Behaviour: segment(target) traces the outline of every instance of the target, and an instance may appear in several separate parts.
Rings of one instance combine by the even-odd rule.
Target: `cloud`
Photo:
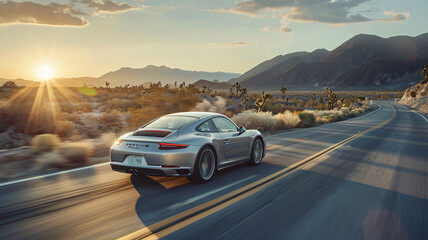
[[[278,28],[274,28],[266,27],[266,26],[260,29],[260,31],[269,32],[273,32],[290,33],[294,31],[289,27],[289,22],[286,17],[287,16],[283,16],[281,20],[281,26]]]
[[[384,15],[388,16],[392,16],[391,17],[390,19],[382,19],[380,20],[387,21],[399,21],[406,20],[410,18],[410,13],[408,12],[402,12],[388,11],[384,11]]]
[[[269,10],[274,11],[280,9],[286,9],[289,11],[287,17],[289,20],[300,21],[319,22],[337,24],[368,21],[371,20],[357,13],[352,13],[350,10],[369,0],[351,0],[345,1],[333,0],[285,0],[281,1],[279,0],[247,0],[242,2],[237,2],[234,7],[220,9],[223,11],[234,13],[243,14],[251,16],[257,16],[257,14],[264,10]]]
[[[108,0],[82,0],[81,3],[89,5],[87,6],[98,11],[111,13],[122,12],[136,9],[136,7],[126,3],[119,3],[114,1]]]
[[[13,24],[31,24],[57,26],[69,26],[82,27],[89,24],[88,20],[84,18],[84,16],[97,15],[100,13],[117,13],[137,9],[139,9],[127,3],[120,3],[110,0],[70,0],[70,4],[61,4],[55,3],[43,4],[27,1],[20,2],[12,1],[0,1],[0,25]]]
[[[243,46],[249,45],[251,43],[246,42],[238,41],[236,42],[224,42],[212,43],[208,43],[207,45],[212,47],[229,48]]]
[[[73,8],[68,5],[64,4],[51,3],[46,5],[30,2],[17,2],[7,1],[5,2],[0,2],[0,24],[36,24],[53,25],[76,26],[84,26],[88,24],[88,21],[82,17],[85,13],[79,10]]]
[[[372,0],[245,0],[240,2],[236,2],[233,7],[217,9],[214,11],[221,12],[228,12],[236,14],[241,14],[253,17],[260,17],[269,12],[276,18],[280,13],[282,15],[281,24],[279,28],[264,27],[259,30],[269,32],[276,31],[286,33],[292,32],[292,28],[289,28],[289,21],[302,22],[311,22],[324,23],[338,25],[342,25],[350,23],[365,22],[378,20],[387,21],[401,21],[409,18],[410,14],[406,12],[402,12],[387,11],[383,13],[387,16],[392,17],[388,19],[374,19],[364,16],[365,11],[360,9],[356,10],[355,9],[365,3],[369,3]]]

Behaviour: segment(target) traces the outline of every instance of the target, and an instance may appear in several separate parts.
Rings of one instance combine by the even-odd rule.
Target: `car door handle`
[[[230,144],[230,140],[224,140],[225,145],[226,144]]]

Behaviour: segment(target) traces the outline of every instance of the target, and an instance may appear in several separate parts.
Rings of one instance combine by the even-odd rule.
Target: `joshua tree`
[[[316,100],[316,95],[315,93],[312,95],[312,99],[314,103]]]
[[[421,72],[421,73],[424,77],[424,81],[423,79],[421,82],[419,83],[424,84],[428,82],[428,64],[426,64],[424,68]]]
[[[14,82],[16,81],[8,81],[2,84],[4,85],[1,87],[8,88],[13,88],[18,87],[16,83]]]
[[[250,99],[250,97],[246,96],[245,96],[241,97],[242,102],[241,105],[241,106],[245,106],[245,110],[249,109],[248,108],[248,103]]]
[[[233,95],[233,88],[231,88],[233,87],[229,88],[229,95],[230,93],[229,98],[232,99]]]
[[[110,88],[110,82],[105,82],[106,88]]]
[[[177,88],[177,81],[174,82],[174,87]]]
[[[207,88],[206,90],[206,94],[210,95],[212,91],[211,89]]]
[[[207,88],[208,87],[204,86],[202,88],[202,94],[205,94]]]
[[[327,87],[326,89],[327,101],[328,105],[328,109],[330,110],[334,108],[334,106],[336,103],[338,99],[338,95],[331,90],[330,91]]]
[[[129,84],[125,84],[124,87],[127,88],[131,85]]]
[[[280,90],[282,93],[282,100],[286,99],[285,98],[285,93],[287,88],[282,86],[281,85]]]
[[[241,87],[239,83],[239,82],[237,82],[231,87],[234,88],[232,87],[236,88],[236,96],[240,96],[239,95],[238,93],[241,91]]]
[[[272,98],[272,95],[270,93],[266,93],[266,95],[264,91],[262,91],[262,95],[258,98],[256,99],[255,104],[258,108],[258,112],[262,112],[264,108],[267,98],[268,99]]]
[[[162,87],[161,82],[162,81],[158,81],[157,83],[158,87]]]
[[[241,88],[240,92],[240,96],[238,97],[243,98],[248,92],[247,88]]]

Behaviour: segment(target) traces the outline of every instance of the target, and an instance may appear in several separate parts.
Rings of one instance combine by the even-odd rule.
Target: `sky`
[[[108,72],[124,67],[140,68],[149,65],[165,66],[198,71],[217,71],[243,73],[261,62],[279,55],[300,51],[311,51],[321,48],[332,50],[350,38],[361,33],[388,37],[400,35],[416,36],[428,31],[427,0],[221,0],[64,0],[58,1],[42,0],[0,0],[0,78],[11,78],[37,79],[37,70],[44,65],[51,66],[54,70],[54,77],[79,77],[86,76],[97,77]]]

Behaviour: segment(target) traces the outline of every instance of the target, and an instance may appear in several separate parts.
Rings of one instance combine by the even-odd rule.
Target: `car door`
[[[246,132],[239,134],[238,127],[232,122],[228,119],[224,117],[216,117],[212,119],[212,120],[219,133],[222,138],[223,142],[223,148],[226,159],[220,163],[221,165],[231,163],[238,161],[243,160],[248,158],[249,147],[249,143],[250,139]]]

